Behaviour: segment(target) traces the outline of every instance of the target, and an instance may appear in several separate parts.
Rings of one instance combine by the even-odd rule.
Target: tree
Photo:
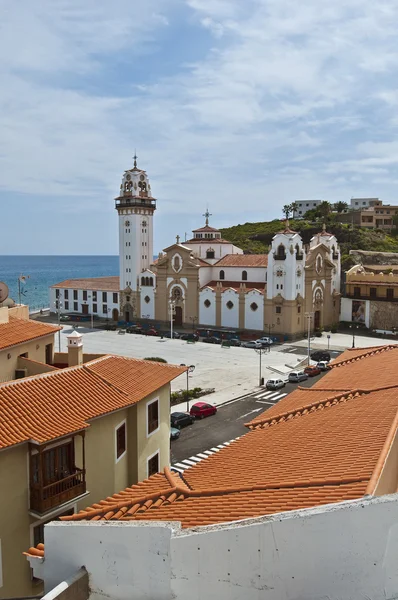
[[[282,211],[285,216],[286,219],[289,219],[289,217],[292,211],[292,206],[291,204],[287,204],[283,206]]]
[[[294,218],[296,213],[298,212],[299,206],[297,202],[294,202],[290,204],[291,209],[293,218]]]
[[[317,208],[317,213],[322,217],[327,217],[330,213],[332,208],[331,204],[327,201],[323,201]]]
[[[348,205],[347,203],[343,201],[340,201],[334,204],[334,209],[339,213],[341,213],[347,210],[348,209]]]

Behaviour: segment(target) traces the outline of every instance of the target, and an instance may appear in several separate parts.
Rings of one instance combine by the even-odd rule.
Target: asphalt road
[[[261,393],[257,391],[250,396],[219,406],[216,415],[197,421],[192,425],[182,429],[179,439],[171,441],[171,464],[179,463],[184,460],[202,453],[240,436],[248,431],[244,424],[259,415],[273,404],[278,403],[270,398],[260,399],[255,397]],[[276,397],[285,396],[297,388],[297,384],[287,383]],[[300,383],[300,387],[310,387],[326,373],[323,373]]]

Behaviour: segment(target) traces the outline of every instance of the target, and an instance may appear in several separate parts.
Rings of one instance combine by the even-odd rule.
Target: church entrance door
[[[182,316],[183,318],[182,307],[180,306],[176,306],[175,308],[174,325],[177,326],[181,326],[182,324]]]
[[[128,324],[130,321],[130,312],[126,310],[125,313],[125,320]]]
[[[316,312],[315,310],[314,321],[314,327],[315,329],[319,329],[320,327],[320,312],[318,309]]]
[[[112,320],[117,322],[119,319],[119,313],[118,309],[114,308],[112,312]]]

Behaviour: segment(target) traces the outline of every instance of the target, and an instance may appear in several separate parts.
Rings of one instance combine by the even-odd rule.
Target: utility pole
[[[310,361],[311,347],[310,342],[312,341],[310,340],[311,334],[311,319],[313,318],[314,314],[313,312],[308,312],[304,314],[307,319],[308,329],[308,359],[307,364],[310,365]]]
[[[170,321],[170,338],[173,339],[173,319],[175,312],[175,302],[171,301],[169,303]]]

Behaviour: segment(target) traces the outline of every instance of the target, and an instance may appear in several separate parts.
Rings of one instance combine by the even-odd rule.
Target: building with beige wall
[[[394,218],[398,213],[398,206],[387,205],[377,198],[372,199],[351,199],[351,210],[337,215],[339,221],[343,223],[349,223],[363,228],[372,229],[381,229],[386,231],[390,231],[395,227]]]
[[[76,365],[64,368],[42,365],[45,372],[0,385],[0,598],[19,597],[41,593],[42,581],[33,575],[22,554],[27,547],[42,544],[44,524],[63,515],[71,514],[163,469],[170,461],[170,381],[186,371],[183,367],[113,356],[104,356],[85,363],[80,340],[81,336],[76,333],[68,337],[69,362]],[[32,369],[38,370],[39,362],[22,359]],[[68,356],[56,355],[57,360],[68,360]]]
[[[341,302],[341,311],[340,320],[364,325],[369,328],[382,331],[395,332],[398,328],[398,265],[390,264],[357,264],[346,272],[345,294]]]
[[[42,323],[29,319],[29,307],[19,305],[11,308],[6,306],[0,307],[0,382],[8,381],[23,377],[27,374],[20,362],[20,357],[25,357],[37,362],[51,365],[53,363],[55,334],[59,331],[59,327]]]

